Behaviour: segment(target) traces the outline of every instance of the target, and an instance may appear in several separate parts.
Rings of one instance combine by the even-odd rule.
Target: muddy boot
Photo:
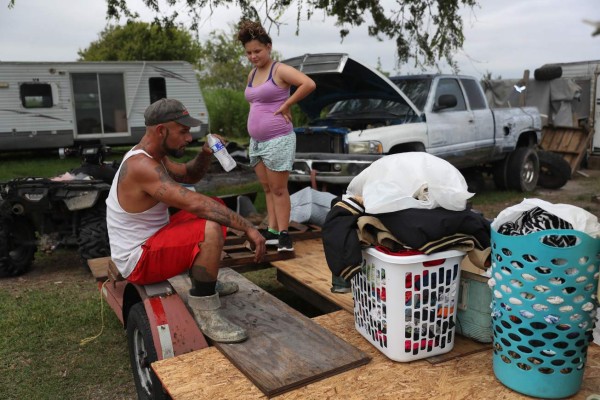
[[[188,304],[193,311],[195,318],[199,325],[201,331],[208,337],[214,341],[222,343],[233,343],[240,342],[246,339],[247,335],[244,329],[234,324],[221,315],[219,309],[221,305],[218,292],[211,296],[205,296],[201,297],[188,295]]]
[[[234,293],[238,291],[239,290],[239,286],[234,282],[227,282],[217,281],[215,291],[221,296],[226,296]]]

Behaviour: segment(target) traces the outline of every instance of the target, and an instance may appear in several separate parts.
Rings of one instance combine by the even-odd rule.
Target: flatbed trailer
[[[511,390],[497,380],[492,369],[492,350],[490,344],[481,344],[457,334],[453,350],[446,354],[406,363],[392,361],[370,344],[354,327],[352,293],[340,294],[331,293],[331,274],[326,264],[320,238],[295,243],[296,257],[286,260],[275,261],[271,264],[278,269],[278,278],[292,289],[323,309],[339,309],[312,319],[333,334],[367,354],[372,359],[369,363],[286,392],[276,396],[282,399],[399,399],[403,398],[420,399],[527,399],[531,398]],[[258,399],[269,398],[216,347],[208,347],[184,355],[156,362],[151,366],[173,400],[201,399]],[[600,346],[590,343],[582,388],[572,399],[600,399]]]

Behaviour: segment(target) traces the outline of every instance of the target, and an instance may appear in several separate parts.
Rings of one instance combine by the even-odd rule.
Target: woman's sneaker
[[[265,244],[268,245],[278,245],[279,243],[279,235],[273,233],[267,229],[258,229],[261,234],[266,240]]]
[[[287,231],[281,231],[279,235],[278,246],[278,250],[279,252],[288,251],[292,251],[294,250],[292,238],[291,237]]]

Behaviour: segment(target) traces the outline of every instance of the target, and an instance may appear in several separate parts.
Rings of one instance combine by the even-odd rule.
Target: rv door
[[[76,138],[101,138],[107,135],[122,134],[128,134],[128,125],[126,115],[126,108],[123,73],[72,73],[71,77],[73,90],[74,108],[76,124]]]

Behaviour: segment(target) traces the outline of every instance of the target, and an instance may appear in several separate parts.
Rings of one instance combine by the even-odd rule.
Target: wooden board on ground
[[[587,150],[591,136],[591,131],[581,128],[559,127],[553,127],[547,126],[542,129],[542,137],[540,147],[545,150],[560,154],[570,165],[572,175],[576,172]]]
[[[223,314],[229,319],[247,330],[249,337],[245,342],[234,344],[225,344],[215,343],[216,347],[266,395],[271,397],[367,363],[370,359],[364,352],[345,342],[300,313],[266,292],[231,269],[227,268],[220,271],[219,279],[225,281],[235,281],[240,287],[239,292],[221,298]],[[188,291],[191,285],[188,277],[183,274],[169,280],[187,305]],[[166,379],[163,383],[173,398],[177,398],[177,385],[170,385]],[[211,381],[200,378],[204,373],[194,377],[190,376],[190,380],[212,385]],[[243,394],[239,392],[233,399]],[[216,398],[224,398],[222,393]]]
[[[326,310],[329,305],[323,305],[314,304],[316,297],[308,292],[314,292],[318,294],[322,302],[331,302],[353,315],[354,311],[352,293],[339,294],[330,292],[332,275],[326,263],[322,242],[319,238],[295,243],[295,249],[296,257],[289,260],[277,261],[272,263],[281,273],[285,274],[286,279],[293,279],[294,286],[289,288],[322,310]],[[479,343],[457,335],[453,349],[448,353],[427,359],[429,363],[434,364],[471,354],[475,352],[484,351],[491,348],[490,344]]]
[[[222,259],[220,263],[220,268],[231,267],[237,267],[255,263],[254,258],[255,254],[249,247],[247,244],[237,244],[233,245],[228,245],[224,246],[222,254]],[[294,257],[296,253],[287,251],[283,252],[278,252],[277,247],[268,246],[262,262],[272,262],[272,261],[289,259]]]
[[[492,350],[480,352],[445,363],[433,365],[424,360],[402,363],[391,361],[375,348],[355,330],[353,316],[343,310],[317,317],[314,321],[371,356],[373,361],[365,365],[308,385],[277,397],[279,399],[401,399],[466,399],[483,400],[494,399],[521,400],[532,399],[507,388],[495,378],[492,367]],[[177,357],[156,362],[152,367],[174,400],[219,399],[265,399],[264,395],[213,346]],[[600,392],[600,345],[590,344],[581,391],[571,399],[585,399]]]
[[[321,227],[313,224],[304,224],[293,221],[291,221],[288,228],[288,232],[294,241],[297,241],[315,238],[319,238],[321,235]],[[239,231],[234,229],[228,228],[226,235],[226,245],[243,244],[247,239],[243,231]],[[258,228],[267,228],[266,225],[262,225]]]

